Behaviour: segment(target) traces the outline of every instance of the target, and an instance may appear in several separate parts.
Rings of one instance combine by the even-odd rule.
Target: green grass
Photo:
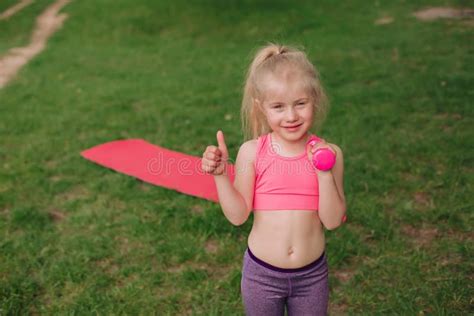
[[[215,143],[216,130],[223,129],[232,158],[242,141],[239,113],[243,77],[253,50],[268,40],[303,46],[319,70],[333,106],[320,134],[343,149],[345,156],[345,189],[348,202],[348,222],[337,230],[326,232],[330,271],[331,313],[366,314],[473,314],[472,264],[473,188],[473,76],[472,20],[441,20],[420,23],[410,13],[432,5],[466,7],[468,2],[444,1],[340,2],[307,0],[296,7],[284,1],[201,1],[72,1],[64,10],[69,16],[62,29],[50,39],[47,49],[28,64],[0,95],[0,314],[149,314],[244,315],[240,294],[241,263],[253,217],[241,227],[232,227],[216,204],[143,183],[88,162],[79,155],[82,150],[107,141],[135,137],[183,152],[199,156],[208,144]],[[10,19],[0,22],[0,53],[28,42],[34,17],[53,1],[37,1]],[[387,25],[374,25],[375,20],[389,14],[395,21]]]

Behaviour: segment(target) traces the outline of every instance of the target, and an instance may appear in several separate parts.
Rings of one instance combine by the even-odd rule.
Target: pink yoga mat
[[[141,139],[129,139],[113,141],[96,146],[81,152],[83,157],[100,165],[137,178],[149,183],[178,191],[182,193],[209,200],[214,202],[218,202],[218,196],[216,186],[212,175],[204,173],[201,168],[201,157],[193,156],[174,151],[155,145],[149,143]],[[232,183],[235,177],[234,166],[231,164],[228,165],[228,173]]]

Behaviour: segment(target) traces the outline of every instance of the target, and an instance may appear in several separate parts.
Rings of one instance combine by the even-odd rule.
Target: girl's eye
[[[306,104],[305,102],[300,102],[296,105],[302,106]]]

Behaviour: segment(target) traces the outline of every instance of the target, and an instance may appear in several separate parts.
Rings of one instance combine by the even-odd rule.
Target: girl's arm
[[[256,141],[252,140],[245,143],[240,147],[235,164],[235,175],[234,184],[232,185],[229,178],[225,173],[221,175],[214,175],[220,204],[227,219],[233,224],[237,226],[244,224],[247,220],[252,210],[253,202],[254,183],[255,173],[253,163],[255,158],[256,146]]]
[[[332,144],[328,144],[336,153],[336,161],[334,167],[328,171],[322,171],[318,170],[319,194],[319,217],[324,226],[329,230],[334,229],[341,225],[343,217],[346,211],[346,205],[343,184],[343,157],[342,150],[336,145]]]
[[[218,133],[217,137],[219,146],[216,149],[215,146],[209,146],[203,156],[203,170],[213,174],[217,189],[220,204],[226,218],[234,225],[239,226],[246,222],[252,210],[255,172],[253,164],[256,153],[256,140],[251,140],[246,142],[240,147],[235,164],[235,177],[233,185],[226,172],[226,165],[228,158],[228,154],[223,135]]]

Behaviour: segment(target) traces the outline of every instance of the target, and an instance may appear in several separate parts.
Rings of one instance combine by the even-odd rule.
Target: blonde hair
[[[261,108],[255,104],[255,100],[262,100],[264,93],[262,86],[263,77],[269,74],[275,74],[290,70],[291,71],[296,71],[300,74],[304,84],[309,90],[314,108],[314,123],[311,129],[319,128],[320,123],[324,121],[329,107],[329,103],[327,97],[321,84],[318,72],[302,50],[273,43],[270,43],[265,46],[259,48],[256,53],[247,71],[243,94],[241,109],[241,113],[242,127],[244,135],[244,140],[254,139],[271,131],[268,125],[264,114]]]

